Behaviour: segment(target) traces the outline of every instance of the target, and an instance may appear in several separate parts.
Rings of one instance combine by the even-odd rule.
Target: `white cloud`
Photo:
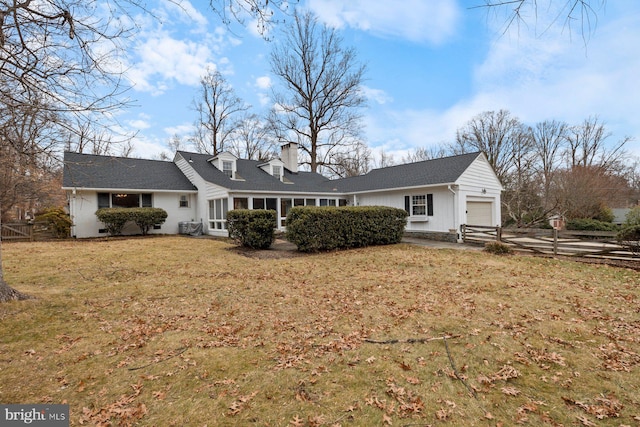
[[[208,23],[207,18],[191,4],[191,2],[186,0],[182,0],[178,2],[170,1],[162,4],[166,9],[167,14],[166,15],[165,20],[171,20],[178,19],[191,25],[196,24],[193,28],[193,30],[198,32],[202,31],[206,31]]]
[[[255,83],[256,87],[262,90],[266,90],[270,88],[272,85],[272,81],[270,77],[268,76],[262,76],[257,78],[256,77]]]
[[[550,119],[562,120],[570,124],[578,124],[592,115],[598,115],[613,134],[611,141],[617,141],[628,135],[637,138],[626,147],[633,153],[640,153],[640,116],[637,112],[640,87],[637,82],[640,71],[640,58],[637,54],[637,47],[640,43],[640,14],[635,13],[604,21],[604,17],[586,47],[581,40],[574,41],[560,28],[548,29],[543,36],[521,32],[518,38],[499,37],[495,40],[486,58],[475,71],[472,95],[443,110],[421,110],[387,111],[368,120],[367,130],[372,146],[383,145],[386,151],[402,153],[408,147],[423,147],[453,141],[457,130],[477,114],[489,110],[507,109],[527,125]]]
[[[183,123],[178,125],[163,128],[163,130],[167,136],[172,137],[176,135],[186,141],[187,137],[193,132],[194,128],[193,123]]]
[[[131,128],[139,130],[147,129],[151,127],[151,125],[148,121],[140,119],[136,120],[131,120],[127,122],[127,125]]]
[[[372,101],[377,104],[383,105],[393,101],[393,98],[383,90],[372,88],[364,85],[360,87],[363,94],[367,99]]]
[[[323,21],[332,26],[339,28],[347,26],[380,36],[406,39],[415,42],[428,42],[434,44],[441,44],[455,33],[461,12],[455,0],[428,1],[420,0],[387,1],[353,0],[346,2],[342,0],[309,0],[309,6],[319,17]]]
[[[230,35],[224,27],[209,28],[207,19],[187,0],[176,2],[161,2],[159,7],[153,10],[153,16],[146,14],[139,14],[135,19],[140,29],[132,45],[128,49],[130,53],[128,68],[125,75],[131,82],[135,90],[159,95],[175,85],[183,85],[192,86],[197,85],[207,69],[218,70],[227,74],[233,74],[233,68],[229,60],[224,54],[225,49],[238,46],[242,41]]]
[[[195,41],[179,40],[174,39],[165,33],[158,33],[153,37],[149,37],[137,47],[138,59],[136,64],[128,71],[127,75],[134,85],[136,90],[161,94],[171,82],[187,85],[197,85],[201,77],[208,68],[215,69],[215,64],[212,60],[212,52],[208,47]]]
[[[640,133],[640,120],[637,114],[628,114],[636,109],[640,93],[637,78],[640,73],[640,58],[637,54],[637,47],[640,43],[640,14],[620,18],[601,25],[586,46],[580,42],[575,44],[557,28],[554,34],[551,29],[542,39],[524,35],[515,44],[503,38],[497,41],[486,60],[476,72],[477,97],[494,97],[504,103],[492,108],[508,108],[526,122],[535,122],[555,118],[577,124],[591,115],[599,114],[606,123],[623,122]]]

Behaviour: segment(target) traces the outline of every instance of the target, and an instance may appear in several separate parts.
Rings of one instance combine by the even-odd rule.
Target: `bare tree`
[[[456,132],[456,142],[451,148],[455,154],[459,154],[477,151],[483,152],[501,181],[505,178],[510,169],[514,166],[514,155],[522,151],[523,140],[529,140],[527,130],[517,118],[512,116],[510,112],[505,110],[484,112],[474,117]]]
[[[268,125],[255,114],[245,114],[237,123],[231,137],[231,141],[229,145],[229,151],[237,157],[255,160],[265,161],[270,159],[276,157],[274,142],[270,134]]]
[[[554,208],[556,203],[552,197],[550,191],[554,176],[560,166],[562,152],[566,139],[568,127],[566,123],[553,120],[546,120],[535,125],[532,129],[532,142],[536,157],[536,165],[538,180],[541,184],[541,196],[544,210],[547,211]]]
[[[393,154],[387,152],[381,149],[378,154],[377,159],[375,156],[373,162],[375,168],[382,168],[392,166],[396,164],[395,158],[394,158]]]
[[[505,189],[502,199],[503,216],[514,222],[517,227],[523,227],[530,226],[546,218],[547,213],[541,208],[539,193],[539,184],[535,172],[535,165],[536,159],[535,152],[532,148],[533,139],[531,129],[522,127],[520,134],[511,143],[511,165],[502,178],[502,182]]]
[[[549,0],[545,1],[535,0],[486,0],[481,4],[472,8],[483,8],[495,12],[496,16],[503,12],[504,23],[503,32],[507,32],[511,28],[515,26],[519,29],[521,25],[527,27],[536,26],[542,15],[550,15],[544,22],[543,31],[547,30],[549,22],[562,22],[563,28],[568,29],[571,35],[574,26],[579,26],[579,33],[586,44],[595,30],[599,13],[605,6],[607,0]]]
[[[274,109],[270,119],[278,140],[283,143],[296,142],[305,155],[303,162],[314,172],[331,165],[334,159],[333,152],[358,140],[362,129],[360,110],[366,102],[360,87],[366,67],[358,63],[355,49],[342,47],[343,41],[336,29],[318,23],[317,17],[310,12],[301,14],[296,11],[293,16],[294,21],[284,29],[284,39],[274,46],[270,59],[271,69],[282,85],[281,92],[273,92]]]
[[[283,21],[282,17],[288,15],[290,9],[290,5],[298,3],[299,0],[289,1],[291,0],[210,0],[210,6],[215,13],[219,16],[223,23],[229,26],[234,21],[246,26],[248,20],[254,25],[257,32],[267,39],[269,32],[273,25]]]
[[[351,177],[361,175],[370,171],[372,162],[372,153],[368,146],[362,141],[354,141],[350,146],[348,150],[336,151],[333,155],[333,159],[326,168],[330,170],[332,176],[337,177]]]
[[[439,146],[425,147],[419,147],[410,152],[405,156],[402,157],[402,163],[409,163],[422,161],[436,159],[440,158],[445,157],[451,154],[448,148],[444,144]]]
[[[226,150],[225,146],[236,127],[236,115],[251,108],[235,95],[235,91],[220,72],[209,70],[207,74],[201,78],[199,92],[193,103],[193,107],[198,115],[195,125],[196,129],[193,139],[198,152],[216,155]]]
[[[19,122],[4,119],[35,108],[40,112],[38,117],[45,118],[58,132],[70,121],[70,117],[84,117],[90,121],[109,112],[126,105],[121,76],[122,70],[114,65],[121,50],[120,40],[129,30],[122,27],[123,21],[113,17],[127,13],[126,7],[137,4],[134,0],[122,2],[114,0],[50,0],[26,1],[0,1],[0,111],[4,112],[0,127],[0,135],[4,136],[3,144],[12,149],[10,157],[25,152],[24,139],[15,137],[19,132]],[[25,296],[6,285],[0,261],[0,300],[16,299]],[[51,139],[32,141],[28,152],[44,154],[48,153]],[[107,9],[111,12],[107,15],[102,11]]]
[[[625,145],[632,139],[627,137],[609,147],[608,140],[612,135],[611,132],[607,131],[605,126],[596,115],[586,119],[582,124],[568,128],[566,137],[567,145],[565,154],[567,163],[569,167],[581,166],[586,167],[597,166],[606,169],[614,169],[618,167],[626,154],[624,150]]]

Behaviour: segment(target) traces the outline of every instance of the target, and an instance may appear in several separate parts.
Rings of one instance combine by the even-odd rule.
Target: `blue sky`
[[[455,140],[455,132],[474,116],[484,111],[506,109],[528,125],[551,118],[578,125],[590,116],[598,115],[612,133],[611,143],[630,135],[635,138],[627,147],[631,154],[640,157],[640,2],[633,0],[608,1],[599,9],[586,43],[577,20],[569,28],[561,18],[564,0],[538,1],[537,19],[530,10],[527,25],[513,26],[505,32],[503,13],[471,8],[485,2],[481,0],[349,0],[300,0],[300,6],[312,9],[322,21],[341,30],[345,45],[356,47],[358,59],[367,65],[365,88],[369,105],[364,111],[367,144],[376,152],[383,151],[398,160],[413,148],[433,146]],[[268,110],[270,86],[277,83],[270,74],[268,60],[272,44],[256,34],[252,25],[225,27],[204,0],[181,0],[181,7],[165,0],[149,0],[148,7],[154,11],[156,18],[145,15],[135,16],[141,32],[129,42],[127,77],[133,86],[130,96],[137,105],[121,113],[118,117],[124,131],[136,131],[133,156],[156,159],[162,152],[172,155],[166,144],[174,134],[185,140],[197,115],[190,106],[207,67],[221,71],[242,99],[253,106],[251,111],[260,114]]]

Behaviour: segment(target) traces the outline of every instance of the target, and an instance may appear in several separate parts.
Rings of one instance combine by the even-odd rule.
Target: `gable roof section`
[[[63,188],[116,189],[170,191],[197,191],[196,187],[188,180],[173,162],[84,154],[69,152],[64,152]]]
[[[366,174],[334,181],[336,189],[341,192],[350,193],[415,187],[444,184],[453,184],[481,154],[480,152],[471,153],[423,161],[375,169]]]
[[[332,181],[319,174],[310,172],[301,172],[293,173],[284,168],[284,182],[266,172],[260,166],[265,162],[243,159],[236,159],[236,179],[232,179],[210,163],[211,155],[179,151],[179,155],[183,157],[198,174],[206,181],[232,191],[277,192],[283,193],[292,192],[306,193],[333,192]]]

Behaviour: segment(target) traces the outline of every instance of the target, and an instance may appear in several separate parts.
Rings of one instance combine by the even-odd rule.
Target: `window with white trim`
[[[228,198],[220,198],[220,199],[209,200],[209,228],[217,230],[226,230],[227,226]]]
[[[433,194],[425,194],[419,195],[405,196],[405,209],[409,214],[411,216],[433,216]]]
[[[225,173],[229,178],[233,178],[233,162],[231,161],[222,161],[223,169],[223,173]]]
[[[179,207],[182,208],[188,208],[189,206],[189,199],[187,195],[181,195],[180,198],[179,203]]]
[[[272,175],[277,178],[280,179],[282,174],[282,170],[281,166],[277,165],[272,165]]]

